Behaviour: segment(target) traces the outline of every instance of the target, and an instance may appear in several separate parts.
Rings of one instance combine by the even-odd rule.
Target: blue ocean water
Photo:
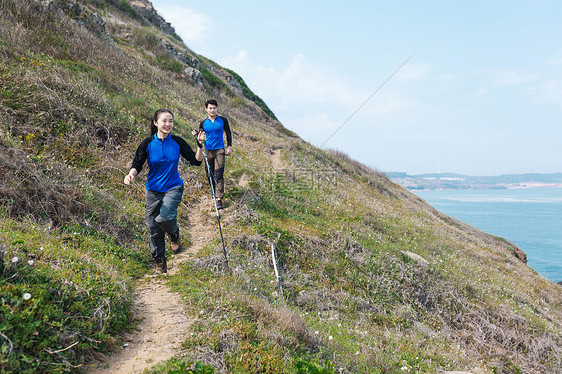
[[[562,282],[562,188],[531,188],[525,189],[464,190],[411,191],[440,211],[488,233],[508,239],[527,253],[528,265],[544,277],[555,282]]]

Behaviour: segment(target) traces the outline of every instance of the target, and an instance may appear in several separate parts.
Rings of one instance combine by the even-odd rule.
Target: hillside
[[[562,373],[562,286],[548,282],[526,265],[524,252],[506,240],[482,232],[441,213],[382,174],[338,152],[315,148],[281,125],[266,104],[249,89],[240,76],[189,50],[146,0],[3,0],[0,4],[0,369],[1,373],[41,373],[84,372],[105,367],[105,358],[127,352],[127,335],[136,333],[156,314],[139,316],[139,292],[149,301],[161,286],[173,292],[174,315],[183,313],[181,322],[166,320],[161,325],[183,333],[181,347],[170,348],[170,358],[143,358],[149,373],[186,372],[185,367],[196,360],[219,373],[439,373],[449,371],[480,373]],[[144,171],[132,187],[122,182],[138,143],[147,135],[152,114],[161,106],[174,111],[174,131],[195,146],[189,131],[205,116],[204,101],[212,96],[218,100],[220,113],[230,119],[234,140],[232,157],[227,158],[225,210],[220,215],[230,266],[226,269],[217,222],[209,197],[210,191],[202,168],[179,166],[186,188],[178,219],[189,251],[179,255],[168,254],[173,271],[168,277],[151,277],[144,221]],[[277,285],[271,258],[272,248],[277,253],[282,287]],[[164,334],[158,329],[148,343],[159,344]]]

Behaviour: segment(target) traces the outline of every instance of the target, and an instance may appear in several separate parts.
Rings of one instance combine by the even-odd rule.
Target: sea
[[[437,190],[411,191],[438,210],[485,232],[502,237],[514,243],[526,253],[528,265],[548,280],[555,282],[562,282],[562,188],[546,187],[534,188],[470,190]]]

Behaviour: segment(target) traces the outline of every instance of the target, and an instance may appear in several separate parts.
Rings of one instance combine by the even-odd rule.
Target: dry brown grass
[[[310,333],[302,317],[297,314],[285,306],[279,307],[274,307],[269,303],[262,300],[254,300],[251,304],[249,308],[260,320],[263,324],[263,333],[272,337],[275,342],[280,345],[289,348],[299,345],[304,345],[308,350],[316,351],[318,343],[314,335]]]
[[[51,221],[53,225],[58,225],[63,222],[74,222],[85,213],[88,209],[80,200],[82,194],[80,190],[74,186],[61,184],[55,179],[49,178],[40,167],[29,161],[24,153],[0,143],[0,197],[1,205],[11,214],[17,217],[27,217]],[[51,170],[53,174],[61,171]]]

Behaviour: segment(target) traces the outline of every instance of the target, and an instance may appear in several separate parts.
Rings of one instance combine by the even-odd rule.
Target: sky
[[[255,94],[262,98],[284,126],[315,146],[338,150],[378,171],[414,174],[451,172],[479,176],[526,173],[562,173],[562,2],[558,0],[442,0],[272,1],[218,1],[152,0],[154,7],[172,26],[191,50],[237,72]]]

